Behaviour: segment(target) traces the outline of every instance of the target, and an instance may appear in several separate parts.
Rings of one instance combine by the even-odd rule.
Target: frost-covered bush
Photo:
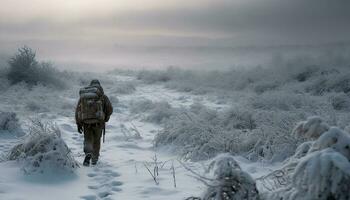
[[[222,152],[226,152],[230,151],[230,147],[236,148],[235,144],[236,138],[233,134],[223,130],[218,126],[209,121],[202,121],[203,119],[197,116],[187,112],[183,111],[172,117],[165,124],[163,130],[158,133],[155,138],[155,146],[158,147],[158,146],[171,145],[175,147],[177,151],[181,154],[183,158],[187,159],[198,160],[202,160],[211,158]]]
[[[255,141],[252,146],[248,149],[247,156],[250,160],[268,160],[273,162],[276,161],[282,161],[294,154],[294,152],[297,147],[297,145],[303,141],[303,139],[295,137],[291,134],[291,131],[295,125],[304,116],[298,113],[282,111],[267,111],[258,111],[253,115],[256,120],[257,128],[250,133],[248,139]]]
[[[298,81],[301,82],[307,81],[309,79],[318,71],[320,67],[318,66],[312,65],[310,66],[305,66],[300,69],[300,67],[299,66],[299,71],[296,71],[293,77]]]
[[[321,102],[319,102],[317,98],[309,96],[305,94],[297,94],[286,91],[269,91],[260,95],[256,95],[250,98],[248,104],[255,109],[272,110],[278,110],[287,111],[299,109],[309,110],[313,110],[314,109],[319,105],[323,106]]]
[[[310,152],[319,151],[323,149],[330,148],[331,148],[340,153],[350,160],[350,134],[343,131],[336,127],[331,127],[330,129],[319,137],[312,146],[310,150]]]
[[[349,158],[347,158],[333,149],[328,148],[323,150],[311,153],[304,158],[302,160],[296,167],[293,177],[293,188],[288,195],[288,199],[312,199],[327,200],[329,199],[346,200],[350,198],[349,188],[350,182],[350,165]]]
[[[330,99],[332,106],[335,110],[340,110],[349,111],[350,109],[350,94],[340,93],[336,94],[333,94]]]
[[[47,85],[59,88],[64,88],[65,84],[61,77],[62,74],[48,63],[39,63],[36,59],[36,53],[30,48],[25,46],[18,49],[18,53],[11,58],[9,62],[9,68],[7,76],[8,80],[13,84],[16,84],[20,82],[24,82],[31,86],[39,84]]]
[[[144,120],[155,123],[162,123],[169,119],[170,117],[174,115],[175,111],[168,102],[162,101],[158,102],[154,102],[150,100],[145,99],[145,100],[131,102],[130,109],[131,112],[135,114],[142,114]]]
[[[19,121],[16,115],[16,113],[10,112],[6,112],[0,111],[0,134],[3,133],[12,133],[18,136],[22,135],[24,134],[22,129],[19,123]]]
[[[308,117],[306,121],[299,122],[295,127],[291,133],[297,137],[301,137],[304,138],[308,140],[313,140],[319,138],[320,135],[327,131],[328,131],[329,127],[323,120],[323,119],[318,116],[311,116],[313,117]]]
[[[349,77],[350,73],[348,70],[344,69],[339,69],[342,71],[334,70],[329,73],[326,70],[325,73],[322,73],[308,84],[306,88],[306,91],[316,95],[322,95],[325,93],[332,92],[336,92],[349,93],[350,91],[350,79]]]
[[[171,117],[165,121],[163,129],[155,136],[155,145],[160,146],[171,145],[185,158],[195,160],[201,160],[210,158],[220,153],[226,152],[237,153],[244,153],[250,160],[257,160],[261,159],[275,161],[281,161],[294,154],[295,148],[304,140],[301,138],[296,138],[290,133],[294,126],[302,117],[297,114],[267,111],[258,111],[254,113],[254,110],[243,108],[236,108],[224,111],[218,111],[209,109],[203,105],[195,104],[188,109],[181,109],[173,110]]]
[[[350,182],[350,135],[347,133],[335,127],[333,127],[321,135],[315,142],[302,145],[307,148],[298,147],[304,152],[296,152],[301,155],[296,156],[296,166],[293,171],[291,183],[283,188],[271,192],[269,199],[301,200],[318,199],[323,200],[336,199],[345,200],[350,198],[349,188]],[[305,151],[309,149],[306,155],[305,156]]]
[[[253,178],[247,173],[243,171],[239,165],[231,155],[227,154],[217,156],[210,164],[208,169],[212,168],[214,176],[211,181],[207,183],[207,190],[203,196],[203,200],[239,200],[243,199],[248,200],[256,200],[260,199],[256,184]]]
[[[249,117],[245,118],[246,115],[238,116],[238,110],[226,112],[219,112],[209,109],[202,105],[194,104],[189,110],[185,109],[176,109],[170,110],[171,115],[168,120],[165,121],[163,129],[155,136],[155,145],[157,146],[172,145],[185,159],[198,160],[203,160],[211,158],[220,153],[227,152],[238,153],[248,151],[253,148],[256,141],[251,138],[251,133],[254,123],[252,123]]]
[[[147,121],[155,123],[161,123],[167,120],[172,116],[175,115],[172,113],[176,112],[174,110],[168,102],[161,101],[163,102],[157,102],[153,103],[153,107],[149,113],[146,118]]]
[[[256,128],[257,126],[255,120],[253,116],[252,110],[240,108],[232,108],[229,110],[224,112],[222,116],[222,119],[220,120],[224,127],[229,130],[236,129],[247,129],[251,130]]]
[[[154,109],[154,105],[152,101],[147,99],[144,99],[136,101],[131,101],[130,104],[130,112],[135,114],[142,113],[143,113],[152,109],[153,107]]]
[[[9,110],[15,109],[18,114],[25,115],[32,113],[50,112],[56,114],[67,116],[71,116],[74,114],[74,110],[78,96],[77,92],[80,89],[72,90],[57,90],[47,86],[39,85],[29,87],[24,82],[11,86],[8,90],[3,93],[1,100]]]
[[[77,168],[78,164],[75,160],[70,150],[64,141],[61,137],[60,131],[58,127],[52,124],[47,122],[43,122],[39,120],[33,120],[31,126],[30,124],[29,133],[20,144],[13,147],[8,155],[8,160],[18,160],[22,164],[22,168],[25,173],[34,173],[57,172],[71,172]]]

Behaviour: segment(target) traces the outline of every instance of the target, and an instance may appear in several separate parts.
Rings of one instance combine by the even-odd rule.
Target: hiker
[[[92,165],[96,165],[99,157],[101,137],[103,133],[103,143],[104,141],[105,127],[105,123],[108,122],[111,115],[113,111],[113,108],[109,99],[104,93],[103,89],[100,84],[99,80],[91,80],[90,86],[82,88],[79,92],[80,96],[76,109],[75,114],[76,122],[78,131],[81,135],[84,131],[84,148],[85,158],[83,164],[85,166],[90,166],[90,159]]]

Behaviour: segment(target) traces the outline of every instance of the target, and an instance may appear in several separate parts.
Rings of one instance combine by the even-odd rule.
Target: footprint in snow
[[[86,175],[91,179],[91,183],[88,187],[88,189],[92,190],[96,195],[83,196],[81,198],[85,200],[89,200],[100,199],[106,200],[111,199],[111,196],[116,192],[120,192],[121,188],[120,187],[124,184],[120,181],[114,180],[121,175],[117,172],[116,172],[108,167],[101,166],[97,165],[91,172]]]
[[[84,200],[97,200],[97,196],[95,195],[87,195],[85,196],[81,196],[80,198]]]

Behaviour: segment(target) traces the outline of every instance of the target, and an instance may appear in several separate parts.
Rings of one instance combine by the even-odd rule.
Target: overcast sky
[[[0,15],[0,51],[12,51],[20,45],[27,44],[38,50],[38,54],[54,60],[81,61],[97,61],[102,58],[114,62],[116,58],[112,55],[134,48],[136,56],[142,54],[141,48],[146,54],[148,49],[157,48],[202,47],[224,47],[299,44],[319,44],[343,41],[350,41],[350,0],[191,0],[49,0],[1,0]],[[133,60],[133,54],[124,57],[118,56],[119,64],[127,65],[129,60]],[[153,57],[148,59],[137,57],[146,64],[156,64]],[[171,64],[171,59],[166,59],[163,54],[161,65]],[[186,58],[195,63],[194,58]]]

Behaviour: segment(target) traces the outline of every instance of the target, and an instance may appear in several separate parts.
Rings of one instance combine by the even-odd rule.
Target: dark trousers
[[[102,127],[97,125],[84,125],[84,152],[86,155],[89,154],[92,156],[92,160],[93,160],[97,161],[99,157],[100,147],[102,132]]]

